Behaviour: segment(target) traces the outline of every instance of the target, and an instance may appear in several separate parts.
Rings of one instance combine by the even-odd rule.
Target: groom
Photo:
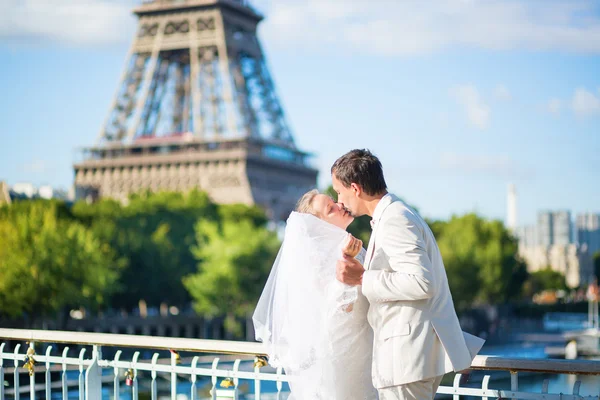
[[[399,399],[433,399],[444,374],[469,368],[474,357],[484,341],[462,332],[454,308],[442,259],[433,234],[423,219],[413,210],[395,196],[388,193],[379,159],[367,150],[352,150],[338,159],[331,168],[333,187],[338,195],[338,201],[356,217],[367,214],[372,217],[372,233],[363,267],[355,258],[346,257],[337,263],[337,279],[349,285],[362,285],[362,290],[370,304],[368,319],[375,333],[373,352],[373,384],[378,390],[380,400]]]

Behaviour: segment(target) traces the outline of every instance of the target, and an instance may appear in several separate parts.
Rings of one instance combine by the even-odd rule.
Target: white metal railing
[[[0,400],[8,397],[20,400],[20,396],[28,393],[31,400],[42,398],[51,399],[53,393],[62,393],[62,399],[76,398],[83,399],[119,398],[123,394],[137,400],[141,378],[149,374],[149,390],[152,399],[158,399],[159,383],[164,383],[170,390],[170,398],[174,399],[183,394],[177,383],[188,382],[187,395],[189,399],[198,399],[199,382],[203,377],[208,386],[207,399],[286,399],[284,384],[287,380],[281,369],[275,370],[264,366],[261,343],[243,342],[75,332],[30,330],[0,329],[0,338],[17,343],[10,352],[4,343],[0,343]],[[548,381],[543,384],[540,393],[519,391],[519,372],[528,372],[563,374],[592,375],[600,376],[600,362],[580,360],[512,359],[477,355],[472,364],[472,370],[499,371],[510,371],[511,390],[494,389],[490,387],[490,374],[484,376],[480,388],[461,386],[462,374],[456,374],[452,386],[440,386],[437,393],[452,395],[454,400],[466,395],[480,397],[485,400],[489,398],[502,398],[548,400],[600,400],[600,386],[596,393],[579,394],[580,381],[574,382],[572,393],[548,393]],[[111,361],[102,357],[102,347],[109,348],[135,349],[130,360],[120,360],[124,350],[118,349]],[[47,343],[82,347],[76,357],[71,357],[69,347],[64,347],[60,355],[54,355],[52,346]],[[165,360],[156,351],[149,360],[140,360],[140,351],[147,350],[171,350],[170,356]],[[193,356],[188,363],[180,363],[179,351],[216,354],[221,356]],[[253,383],[253,392],[242,396],[240,381]],[[275,391],[263,394],[260,383],[275,382]],[[40,343],[45,343],[45,350],[42,355],[34,352]],[[28,374],[29,385],[21,385],[20,379]],[[18,342],[28,342],[27,348]],[[91,358],[88,350],[91,345]]]

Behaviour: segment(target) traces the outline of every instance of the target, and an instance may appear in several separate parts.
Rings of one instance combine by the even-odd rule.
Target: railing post
[[[217,371],[217,367],[220,360],[221,359],[217,357],[213,360],[212,365],[212,373],[211,378],[212,388],[210,392],[211,394],[211,400],[216,400],[217,398],[216,388],[218,379],[216,375]]]
[[[582,382],[578,380],[574,383],[573,388],[573,395],[579,396],[581,394],[579,394],[581,383]]]
[[[542,385],[542,394],[548,394],[549,383],[549,379],[544,379]]]
[[[101,400],[102,396],[102,369],[98,366],[99,361],[102,357],[101,347],[97,345],[93,345],[93,349],[92,362],[86,371],[85,384],[85,400]]]
[[[260,378],[257,377],[254,381],[255,389],[255,400],[260,400],[261,398],[261,383]],[[260,364],[259,364],[255,362],[254,371],[257,376],[260,372]]]
[[[453,400],[459,400],[461,395],[457,394],[460,386],[460,382],[462,377],[462,374],[456,374],[454,378],[453,384],[454,392],[453,396]]]
[[[195,356],[192,361],[191,366],[192,371],[190,381],[191,379],[191,395],[190,399],[193,400],[197,400],[197,376],[196,371],[197,365],[199,358],[198,356]]]
[[[19,355],[18,353],[21,346],[22,345],[18,344],[15,346],[14,355],[15,355],[14,360],[14,392],[15,390],[14,399],[16,400],[20,400],[20,389],[19,372],[18,367],[19,359]]]
[[[4,351],[5,343],[1,343],[3,344],[0,344],[0,400],[4,400],[5,396],[4,387],[4,372],[3,361],[4,361],[2,356]]]
[[[61,377],[62,385],[62,396],[63,400],[68,400],[68,392],[67,371],[67,363],[66,359],[68,354],[69,348],[70,347],[66,347],[63,349],[62,356],[63,361],[62,364],[62,373]]]
[[[154,353],[152,359],[151,364],[152,362],[151,381],[151,399],[153,400],[157,400],[158,398],[157,383],[156,378],[157,380],[157,374],[156,367],[159,357],[159,353]]]
[[[31,371],[29,372],[30,382],[30,400],[36,400],[35,385],[35,373],[34,364],[31,364],[30,369],[31,367]],[[35,354],[35,350],[33,341],[32,340],[29,344],[29,349],[27,350],[27,354],[26,361],[29,362],[29,356],[31,356],[32,363],[33,361],[33,354]]]
[[[276,387],[277,391],[277,395],[276,400],[281,400],[282,396],[282,392],[283,386],[282,380],[281,380],[283,371],[281,366],[278,366],[276,372],[277,376]]]
[[[175,370],[175,369],[177,362],[177,358],[176,353],[172,352],[170,352],[171,358],[171,366],[172,370],[171,375],[171,399],[176,399],[177,395],[177,374]]]
[[[510,371],[511,377],[511,391],[513,392],[517,392],[518,390],[518,372],[516,371]],[[515,398],[513,398],[513,400],[518,400]]]
[[[86,351],[85,347],[80,350],[79,357],[79,371],[78,384],[79,396],[79,400],[84,400],[85,398],[85,387],[84,366],[84,356]]]
[[[45,365],[46,369],[45,374],[45,384],[46,400],[51,400],[51,374],[50,370],[51,364],[48,360],[48,359],[51,355],[52,347],[51,345],[46,348],[45,356],[46,354],[46,361]]]
[[[132,399],[134,400],[138,400],[139,392],[138,382],[137,375],[138,374],[137,367],[138,360],[140,355],[140,351],[136,351],[133,356],[131,365],[132,365],[133,372],[132,393]]]
[[[233,377],[234,385],[234,400],[238,400],[238,394],[239,378],[238,376],[239,368],[241,361],[240,359],[236,359],[234,363],[233,369],[234,379]]]
[[[482,397],[482,400],[488,400],[489,398],[487,395],[488,390],[489,392],[489,383],[491,376],[489,375],[485,375],[482,381],[482,390],[486,391],[485,392],[485,396]]]
[[[120,398],[120,378],[119,376],[120,370],[117,364],[119,361],[122,351],[118,350],[115,355],[114,360],[114,365],[113,372],[114,376],[113,380],[113,384],[114,400],[119,400]]]

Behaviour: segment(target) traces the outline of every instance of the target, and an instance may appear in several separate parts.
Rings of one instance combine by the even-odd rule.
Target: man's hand
[[[336,268],[336,277],[340,282],[345,283],[352,286],[361,285],[362,283],[362,277],[365,270],[358,260],[353,257],[344,254],[342,259],[337,261]]]

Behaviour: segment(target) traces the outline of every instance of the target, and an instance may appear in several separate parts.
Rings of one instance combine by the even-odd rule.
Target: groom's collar
[[[382,197],[378,203],[373,213],[372,220],[374,225],[374,223],[375,223],[380,219],[383,212],[387,207],[389,205],[393,202],[393,195],[389,193],[388,193]]]

